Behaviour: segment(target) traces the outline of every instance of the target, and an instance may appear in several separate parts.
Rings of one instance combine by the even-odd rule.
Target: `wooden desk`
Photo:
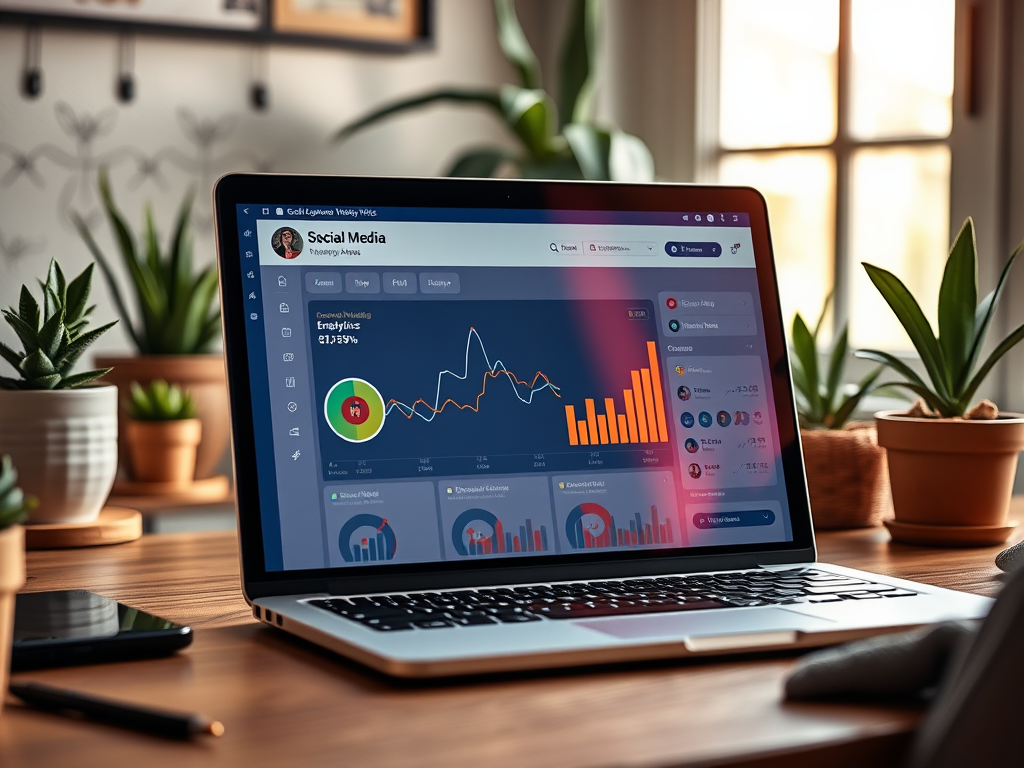
[[[57,766],[277,766],[558,766],[734,766],[770,768],[896,766],[920,713],[912,708],[782,703],[782,683],[793,662],[792,656],[623,667],[481,679],[430,685],[396,683],[253,621],[239,591],[235,537],[228,533],[147,536],[132,544],[86,550],[29,553],[27,591],[85,587],[197,628],[195,642],[188,651],[168,659],[25,673],[15,677],[146,703],[202,712],[226,723],[225,737],[177,743],[98,725],[75,722],[9,705],[0,719],[0,765],[9,768]],[[999,548],[944,550],[890,544],[884,529],[820,534],[820,559],[984,594],[997,592],[993,559]],[[1024,518],[1024,503],[1015,500],[1015,516]]]

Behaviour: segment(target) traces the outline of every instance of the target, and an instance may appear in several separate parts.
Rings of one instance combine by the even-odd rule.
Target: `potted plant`
[[[220,334],[220,315],[215,303],[218,285],[215,265],[196,271],[192,259],[192,241],[189,224],[192,203],[191,194],[182,202],[168,247],[161,252],[151,209],[146,207],[142,239],[134,236],[114,201],[107,172],[100,169],[99,186],[107,217],[123,264],[129,276],[137,320],[132,316],[114,273],[111,261],[100,249],[86,223],[76,214],[71,214],[76,227],[103,272],[115,304],[138,354],[132,357],[98,357],[97,364],[115,369],[105,379],[118,387],[122,403],[128,398],[131,381],[147,384],[155,380],[176,381],[189,389],[196,401],[197,417],[201,420],[203,438],[197,453],[196,479],[212,477],[230,439],[224,365],[222,356],[210,352]],[[121,445],[124,469],[130,473],[127,457],[126,430],[122,430]],[[128,417],[121,407],[119,417],[123,427]]]
[[[94,384],[109,368],[74,374],[72,370],[85,350],[117,321],[88,331],[89,316],[95,307],[88,303],[94,266],[90,264],[76,279],[67,282],[58,264],[51,260],[45,284],[41,282],[42,307],[25,285],[21,289],[19,306],[1,311],[5,320],[14,331],[24,350],[19,352],[0,341],[0,356],[15,369],[17,377],[0,376],[0,451],[10,455],[19,468],[24,489],[40,501],[32,516],[32,523],[75,523],[95,520],[109,494],[117,469],[117,391],[114,386]]]
[[[893,354],[875,350],[859,350],[856,355],[884,363],[904,378],[890,385],[907,388],[922,398],[910,412],[887,411],[876,414],[879,444],[886,450],[896,520],[886,523],[895,540],[931,544],[997,544],[1005,540],[1013,528],[1006,524],[1018,454],[1024,446],[1024,415],[1000,413],[988,400],[971,406],[979,388],[996,363],[1024,337],[1024,325],[1017,327],[983,359],[985,340],[1013,264],[1024,247],[1023,242],[1009,258],[994,290],[978,303],[976,242],[973,221],[968,218],[955,240],[946,263],[938,297],[938,333],[937,337],[913,295],[894,274],[865,262],[866,273],[895,314],[921,358],[926,379]]]
[[[24,531],[20,524],[27,516],[29,511],[35,504],[34,500],[26,497],[20,488],[16,486],[17,474],[13,467],[10,456],[4,455],[0,461],[0,692],[6,692],[10,666],[14,619],[15,595],[25,582]],[[4,695],[0,697],[0,713],[2,713]]]
[[[197,448],[201,438],[201,422],[195,417],[196,407],[191,394],[177,385],[170,385],[161,379],[143,387],[136,381],[130,384],[131,397],[125,405],[128,415],[127,434],[134,476],[141,481],[188,485],[194,480]]]
[[[841,392],[846,362],[849,356],[848,327],[844,325],[833,341],[827,372],[819,372],[818,339],[831,298],[829,294],[812,332],[798,312],[794,318],[791,337],[793,351],[792,369],[810,503],[815,527],[821,529],[852,528],[879,525],[890,510],[888,485],[883,452],[878,445],[875,427],[872,423],[848,421],[861,401],[883,370],[880,366],[858,383],[854,391],[844,396]]]
[[[594,77],[598,52],[600,6],[593,0],[574,0],[560,56],[559,101],[543,89],[539,63],[519,23],[512,0],[495,0],[497,35],[502,52],[519,75],[519,84],[506,84],[495,90],[447,87],[389,104],[339,129],[334,139],[340,141],[387,117],[438,102],[479,105],[495,113],[520,145],[516,151],[501,146],[470,148],[459,156],[448,171],[449,176],[491,177],[512,169],[524,178],[579,179],[648,182],[654,180],[654,164],[650,151],[641,139],[612,127],[598,125],[594,119]]]

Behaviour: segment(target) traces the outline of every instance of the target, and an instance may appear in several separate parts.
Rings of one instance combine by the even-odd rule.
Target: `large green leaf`
[[[938,399],[935,394],[927,386],[905,381],[893,381],[879,384],[875,389],[883,389],[892,387],[909,389],[923,399],[933,412],[943,417],[952,417],[963,414],[957,414],[949,409],[949,404],[945,401]]]
[[[609,152],[609,178],[614,181],[625,182],[648,183],[654,181],[654,162],[651,154],[645,143],[636,136],[614,129],[611,133],[611,146]]]
[[[166,295],[166,287],[169,281],[169,277],[166,273],[162,263],[156,228],[151,205],[147,204],[144,210],[144,232],[146,264],[152,274],[157,278],[156,282]]]
[[[963,412],[965,412],[978,389],[995,364],[1011,349],[1024,339],[1024,325],[1021,325],[1001,342],[980,367],[965,389],[960,398],[958,404]]]
[[[86,349],[104,333],[116,324],[117,320],[82,334],[64,349],[54,361],[55,368],[63,374],[68,373]]]
[[[538,89],[524,89],[509,85],[502,85],[500,92],[502,107],[506,122],[524,144],[533,157],[540,159],[551,152],[551,139],[554,129],[554,103],[545,91]]]
[[[974,336],[968,360],[964,368],[957,391],[961,391],[980,357],[986,337],[1011,269],[1016,259],[1024,249],[1024,241],[1013,252],[1005,265],[995,288],[981,302],[976,310],[974,324]]]
[[[23,345],[25,353],[30,353],[38,349],[38,333],[13,312],[9,310],[1,310],[6,321],[12,328],[18,336]]]
[[[65,315],[65,321],[69,328],[77,331],[85,319],[88,313],[88,301],[91,291],[91,284],[94,264],[90,263],[85,270],[68,284],[66,296]]]
[[[916,300],[900,279],[887,270],[869,264],[862,263],[869,277],[897,317],[920,356],[930,378],[936,395],[947,402],[951,400],[950,393],[952,381],[940,347],[931,327]]]
[[[38,334],[37,341],[40,350],[50,359],[54,358],[57,354],[66,331],[64,323],[64,311],[57,312],[43,325]]]
[[[831,413],[835,410],[836,398],[841,382],[849,349],[848,344],[848,328],[845,324],[836,339],[830,357],[823,396],[826,413]]]
[[[522,29],[515,11],[513,0],[495,0],[495,7],[498,41],[503,53],[518,71],[523,87],[532,89],[541,87],[541,75],[539,62]]]
[[[559,111],[560,124],[564,126],[570,123],[586,123],[593,119],[594,99],[594,80],[600,6],[596,0],[573,0],[569,14],[569,20],[560,62]]]
[[[188,234],[188,229],[194,194],[190,189],[184,198],[178,213],[169,253],[169,275],[168,288],[169,304],[174,305],[187,290],[192,271],[191,256],[191,245]]]
[[[606,180],[610,179],[609,158],[611,143],[611,137],[608,131],[599,129],[591,124],[581,123],[572,123],[563,128],[564,135],[585,179],[590,180]]]
[[[444,88],[415,97],[398,101],[384,106],[355,121],[344,126],[335,133],[333,140],[338,141],[345,140],[360,130],[393,115],[437,102],[446,102],[481,105],[489,108],[496,112],[500,117],[504,117],[500,95],[495,91],[452,88]]]
[[[20,369],[19,368],[22,357],[23,356],[1,341],[0,342],[0,356],[16,369]]]
[[[977,302],[977,263],[975,233],[972,219],[968,217],[955,240],[946,263],[940,288],[938,302],[939,345],[949,370],[951,393],[955,398],[958,394],[958,385],[966,379],[964,369],[969,359],[974,336],[975,313]]]
[[[43,377],[49,377],[57,372],[51,360],[41,349],[37,349],[22,360],[21,365],[21,370],[22,374],[26,379],[31,380]]]
[[[820,422],[823,415],[823,410],[819,387],[817,361],[817,353],[813,336],[801,316],[797,314],[794,319],[792,330],[792,344],[794,353],[799,360],[804,379],[803,388],[803,394],[810,405],[812,411],[807,415],[813,422]]]
[[[511,158],[510,153],[506,150],[498,148],[483,148],[467,150],[459,156],[446,174],[451,177],[463,177],[488,178],[492,176],[503,163]]]
[[[87,225],[77,212],[72,211],[70,215],[72,222],[99,266],[110,291],[119,315],[123,319],[126,330],[140,354],[146,354],[149,350],[144,337],[137,333],[110,264],[94,239]]]
[[[19,305],[18,314],[21,319],[34,330],[38,330],[40,319],[40,309],[38,303],[26,286],[22,284],[19,300]]]
[[[102,377],[112,370],[112,368],[105,368],[81,373],[70,376],[63,379],[56,385],[56,389],[68,389],[80,387]]]

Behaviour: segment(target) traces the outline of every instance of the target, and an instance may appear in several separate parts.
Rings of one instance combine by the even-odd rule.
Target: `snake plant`
[[[833,429],[842,429],[862,399],[870,390],[884,368],[880,366],[862,379],[852,393],[844,397],[840,396],[844,375],[845,365],[850,353],[848,341],[848,323],[844,325],[833,341],[827,373],[824,377],[820,376],[818,361],[818,337],[832,297],[830,292],[812,332],[798,312],[794,317],[791,336],[793,350],[792,369],[800,425],[805,428],[822,427]]]
[[[166,252],[161,254],[151,208],[146,206],[142,242],[138,243],[114,201],[106,168],[99,171],[99,186],[107,217],[123,262],[130,277],[139,319],[139,323],[134,323],[113,272],[111,262],[99,247],[88,226],[77,213],[72,213],[72,219],[80,235],[101,268],[119,313],[138,352],[151,355],[196,354],[208,352],[220,329],[220,315],[214,304],[217,291],[217,274],[214,265],[193,274],[192,245],[189,227],[192,199],[191,194],[187,195],[178,212],[173,234]]]
[[[86,330],[94,306],[88,304],[93,268],[92,263],[78,276],[68,284],[59,264],[51,260],[45,284],[40,281],[43,299],[42,308],[26,286],[22,286],[18,308],[2,309],[3,317],[18,337],[23,348],[22,353],[0,341],[0,355],[18,372],[18,378],[0,376],[0,389],[42,390],[75,388],[91,382],[109,372],[109,368],[72,374],[71,370],[88,347],[114,325],[115,321],[90,331]]]
[[[942,417],[964,417],[981,384],[997,362],[1024,337],[1024,324],[1018,327],[1002,340],[980,364],[986,338],[1013,264],[1024,248],[1024,243],[1020,244],[1007,260],[996,287],[978,303],[977,248],[973,221],[968,217],[954,241],[945,266],[938,297],[938,336],[933,330],[914,297],[899,278],[887,270],[867,263],[863,265],[870,279],[893,311],[920,356],[928,378],[928,383],[903,361],[889,353],[877,350],[858,350],[857,356],[883,363],[905,378],[882,386],[899,386],[911,390],[924,400],[934,413]]]
[[[334,140],[343,140],[387,117],[438,102],[481,106],[495,113],[520,144],[517,150],[494,146],[466,149],[448,169],[448,176],[490,177],[511,166],[524,178],[615,180],[644,182],[654,180],[654,164],[649,150],[641,139],[611,127],[598,125],[594,120],[594,82],[598,53],[600,0],[572,0],[570,19],[561,52],[557,102],[543,87],[539,62],[521,27],[512,0],[495,0],[498,45],[519,76],[519,84],[506,84],[497,89],[447,87],[388,104],[338,129]]]

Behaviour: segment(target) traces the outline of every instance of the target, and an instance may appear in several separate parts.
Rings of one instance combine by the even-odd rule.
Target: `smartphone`
[[[85,590],[67,590],[20,594],[16,596],[14,632],[11,667],[13,671],[134,659],[167,655],[190,645],[193,635],[191,628],[124,605],[112,599]]]

